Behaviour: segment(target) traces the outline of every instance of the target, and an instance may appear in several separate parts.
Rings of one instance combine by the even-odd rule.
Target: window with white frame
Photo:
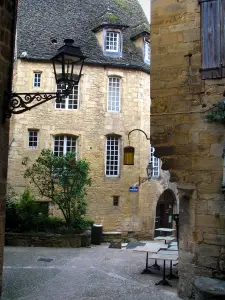
[[[38,147],[38,130],[28,130],[28,148],[31,149],[37,149]]]
[[[116,53],[120,52],[120,32],[116,31],[107,30],[105,36],[105,51],[108,52],[114,52]]]
[[[55,156],[62,156],[69,152],[73,152],[77,153],[77,138],[76,136],[66,135],[58,135],[54,137],[54,149],[53,151]]]
[[[144,60],[146,63],[150,64],[150,43],[146,41],[144,43]]]
[[[106,144],[105,161],[105,175],[108,177],[117,177],[119,176],[120,166],[120,141],[119,137],[115,136],[108,136],[106,140]]]
[[[41,87],[41,74],[42,76],[41,72],[35,72],[33,76],[33,86],[34,88],[38,88]]]
[[[70,94],[67,96],[63,96],[61,102],[55,104],[56,109],[78,109],[79,105],[79,86],[77,85],[75,85],[72,90],[71,94]],[[62,93],[65,88],[65,87],[62,86],[62,84],[58,84],[57,87],[57,91],[58,93]]]
[[[109,77],[108,84],[108,97],[107,110],[110,112],[120,112],[121,92],[121,79],[118,77]]]
[[[158,178],[160,175],[160,162],[159,158],[155,157],[154,154],[155,148],[151,146],[150,147],[150,162],[152,163],[153,169],[152,177]]]

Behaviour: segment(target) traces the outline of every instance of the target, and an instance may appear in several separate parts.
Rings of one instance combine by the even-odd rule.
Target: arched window
[[[69,152],[75,152],[77,156],[77,138],[76,136],[68,135],[56,135],[54,138],[54,149],[53,151],[55,156],[62,156]]]

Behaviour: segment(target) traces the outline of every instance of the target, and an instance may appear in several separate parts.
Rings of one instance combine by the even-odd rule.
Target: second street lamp
[[[56,99],[56,102],[60,102],[63,96],[68,96],[73,89],[74,85],[78,84],[80,79],[84,61],[86,58],[83,54],[80,48],[73,45],[74,41],[71,39],[65,39],[64,42],[65,44],[60,48],[58,50],[55,56],[51,60],[53,64],[55,79],[56,84],[61,84],[62,88],[62,92],[60,93],[55,92],[33,93],[29,93],[25,92],[21,93],[16,93],[12,91],[5,91],[4,97],[3,118],[3,122],[6,118],[10,118],[12,114],[20,114],[44,103],[51,100]]]
[[[151,140],[150,139],[144,131],[140,129],[132,129],[128,134],[128,136],[129,146],[124,147],[124,165],[134,165],[134,160],[135,148],[131,146],[130,145],[130,134],[134,131],[138,131],[143,132],[147,140]],[[139,177],[139,185],[145,181],[151,179],[153,171],[153,168],[152,163],[149,162],[146,168],[147,177],[142,177],[144,178]]]

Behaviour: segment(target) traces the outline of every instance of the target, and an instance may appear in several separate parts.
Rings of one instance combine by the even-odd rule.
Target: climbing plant
[[[219,101],[218,103],[214,105],[214,107],[213,111],[209,112],[207,116],[207,120],[210,122],[216,121],[215,122],[225,123],[225,100],[222,101]]]

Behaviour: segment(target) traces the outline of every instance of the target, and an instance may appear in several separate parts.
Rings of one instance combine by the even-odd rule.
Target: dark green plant
[[[57,204],[62,212],[67,224],[71,226],[73,220],[80,219],[86,214],[86,204],[85,200],[86,192],[86,187],[91,184],[91,180],[89,177],[89,164],[85,159],[75,160],[75,153],[68,153],[64,156],[59,157],[54,155],[50,149],[44,149],[33,165],[28,166],[29,160],[24,158],[23,163],[27,168],[24,174],[24,177],[29,179],[31,184],[35,186],[41,196],[50,199],[53,203]]]
[[[216,121],[215,122],[225,123],[225,105],[224,101],[222,101],[218,102],[218,103],[214,105],[214,107],[213,111],[209,112],[207,116],[207,120],[210,122]]]

